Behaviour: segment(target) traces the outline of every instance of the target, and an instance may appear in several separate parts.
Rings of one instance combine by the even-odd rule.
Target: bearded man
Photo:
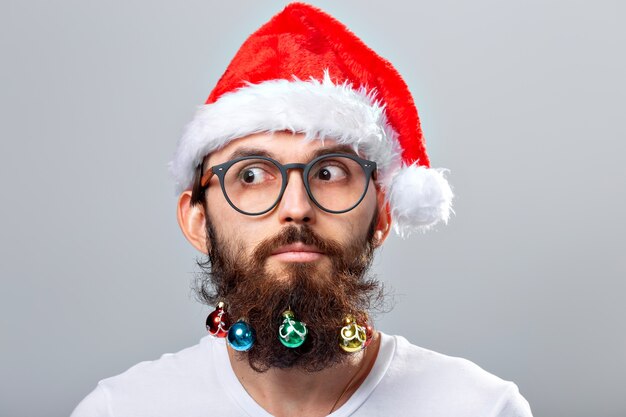
[[[530,408],[514,384],[495,377],[467,360],[445,356],[413,345],[401,336],[390,336],[374,329],[367,313],[384,301],[381,284],[366,275],[375,249],[384,242],[392,227],[402,235],[448,221],[453,194],[441,170],[430,168],[414,102],[403,80],[394,68],[333,18],[311,6],[294,2],[247,39],[185,132],[170,167],[178,185],[178,223],[189,242],[207,257],[196,289],[201,300],[215,307],[205,323],[210,334],[197,345],[151,362],[144,362],[115,377],[104,380],[74,411],[73,417],[127,416],[368,416],[396,414],[427,417],[530,416]]]

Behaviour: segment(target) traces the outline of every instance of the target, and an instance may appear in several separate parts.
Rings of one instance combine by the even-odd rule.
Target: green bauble
[[[289,348],[296,348],[300,346],[305,342],[308,332],[305,324],[294,319],[294,314],[289,309],[282,314],[284,318],[279,330],[279,341],[285,346]]]

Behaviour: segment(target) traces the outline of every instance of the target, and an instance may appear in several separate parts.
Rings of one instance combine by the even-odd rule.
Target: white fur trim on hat
[[[406,236],[415,231],[425,231],[431,228],[440,221],[447,222],[452,211],[451,207],[453,195],[450,185],[443,175],[446,169],[435,169],[413,164],[401,168],[393,178],[388,197],[395,231],[401,236]]]
[[[307,139],[333,139],[339,143],[353,145],[358,152],[377,162],[382,183],[388,182],[387,175],[400,166],[401,152],[396,133],[387,120],[383,105],[376,100],[375,93],[364,88],[354,89],[350,83],[334,84],[326,71],[321,82],[313,78],[307,81],[278,79],[248,85],[222,96],[214,103],[201,106],[187,128],[179,143],[174,157],[169,166],[176,183],[177,194],[191,188],[195,169],[206,155],[224,146],[231,141],[251,134],[263,132],[288,131],[305,134]]]

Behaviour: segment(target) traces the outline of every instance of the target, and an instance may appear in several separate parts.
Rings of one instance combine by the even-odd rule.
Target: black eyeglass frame
[[[205,189],[208,188],[208,184],[213,175],[217,175],[224,196],[233,209],[245,215],[255,216],[262,215],[269,212],[275,208],[282,198],[288,183],[288,170],[293,169],[298,169],[302,170],[302,178],[308,196],[315,205],[325,212],[336,214],[341,214],[350,211],[360,204],[369,189],[370,178],[376,179],[377,166],[375,162],[364,159],[352,154],[342,153],[333,153],[329,154],[325,154],[315,158],[306,164],[298,163],[283,164],[271,158],[264,156],[253,156],[255,155],[241,157],[213,166],[203,175],[199,178],[198,191],[204,193]],[[229,168],[242,160],[257,159],[265,160],[275,165],[281,173],[282,177],[282,182],[281,189],[274,203],[267,209],[263,211],[254,213],[247,212],[240,209],[231,201],[225,189],[224,181],[224,177]],[[331,210],[324,207],[316,200],[311,191],[308,179],[308,175],[312,167],[321,160],[333,157],[344,157],[352,160],[358,163],[364,171],[367,180],[362,194],[356,203],[347,209],[341,210]],[[203,162],[197,167],[201,176],[203,169]]]

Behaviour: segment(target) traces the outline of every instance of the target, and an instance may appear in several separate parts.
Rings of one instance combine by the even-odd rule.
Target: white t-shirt
[[[520,394],[515,383],[505,381],[487,372],[468,360],[447,356],[410,344],[404,337],[381,334],[380,349],[374,365],[366,379],[345,404],[328,416],[335,417],[358,417],[396,415],[424,417],[530,417],[531,413],[528,403]],[[245,390],[232,370],[224,340],[206,336],[196,345],[174,354],[165,354],[158,360],[140,363],[120,375],[100,381],[95,389],[77,407],[70,417],[227,417],[254,416],[271,417]]]

